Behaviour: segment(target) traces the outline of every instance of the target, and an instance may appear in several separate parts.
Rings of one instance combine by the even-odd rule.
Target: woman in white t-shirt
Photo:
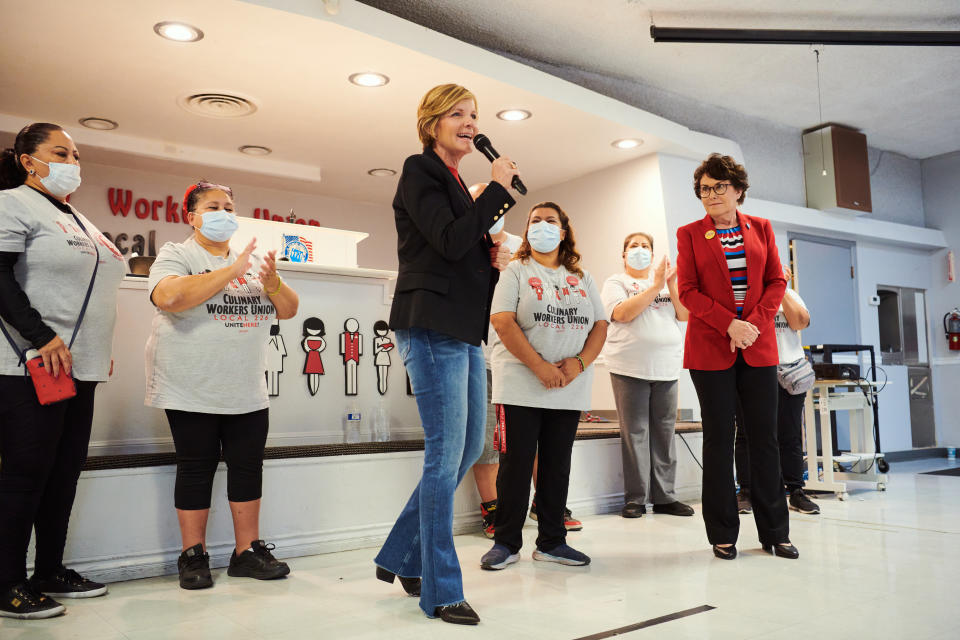
[[[622,254],[625,273],[613,275],[604,282],[602,297],[611,324],[603,355],[609,370],[620,423],[625,503],[620,514],[625,518],[638,518],[646,513],[646,504],[653,503],[653,512],[681,516],[693,516],[695,510],[675,498],[676,461],[674,435],[677,406],[677,383],[682,364],[681,359],[683,338],[680,323],[687,320],[688,312],[680,302],[677,290],[677,271],[665,255],[654,268],[653,238],[649,233],[637,232],[625,237]]]
[[[497,479],[497,504],[494,527],[495,545],[481,558],[481,567],[490,570],[502,569],[519,559],[534,461],[539,449],[539,465],[536,488],[539,533],[532,559],[570,565],[588,565],[591,558],[567,545],[564,517],[572,449],[581,411],[589,409],[593,374],[592,363],[599,354],[606,335],[607,324],[598,290],[590,274],[582,269],[568,216],[556,203],[546,202],[535,205],[529,213],[524,241],[498,282],[491,306],[491,322],[497,334],[492,353],[493,402],[498,405],[500,462]]]
[[[79,477],[86,459],[92,426],[96,386],[108,380],[112,370],[111,349],[116,316],[117,290],[127,268],[118,248],[66,200],[80,185],[80,154],[71,137],[56,123],[33,123],[20,130],[12,146],[0,154],[0,326],[8,336],[0,336],[0,544],[0,616],[24,619],[48,618],[63,613],[64,607],[52,598],[88,598],[106,593],[107,587],[63,566],[65,542]],[[74,397],[42,405],[22,360],[31,349],[38,350],[44,369],[61,382],[72,377]],[[36,531],[34,574],[28,581],[26,561],[32,529]]]
[[[804,493],[802,434],[802,420],[806,392],[792,395],[782,385],[778,385],[777,437],[779,446],[781,473],[784,488],[789,495],[788,504],[790,509],[806,514],[820,514],[820,507]],[[780,367],[793,365],[806,357],[801,341],[801,330],[810,325],[810,315],[800,295],[788,286],[774,321]],[[738,495],[738,509],[742,514],[752,511],[750,495],[750,469],[747,437],[738,416],[735,443],[735,460],[737,480],[740,488]],[[788,267],[783,266],[784,275],[788,283],[792,281],[792,274]]]
[[[174,499],[184,549],[177,561],[181,588],[199,589],[213,586],[205,537],[214,477],[222,453],[227,466],[227,494],[234,527],[236,546],[229,560],[228,575],[270,580],[288,575],[289,567],[275,558],[258,533],[264,450],[267,437],[269,401],[265,375],[265,348],[273,321],[292,318],[298,310],[298,296],[277,274],[274,250],[260,257],[253,253],[257,241],[252,239],[241,253],[230,248],[229,240],[238,227],[231,188],[202,181],[189,187],[184,196],[183,213],[194,232],[185,242],[164,244],[151,268],[148,283],[149,298],[156,308],[145,352],[146,380],[146,405],[165,410],[178,456]]]

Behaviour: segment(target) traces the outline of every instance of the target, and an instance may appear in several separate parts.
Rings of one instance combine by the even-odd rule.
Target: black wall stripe
[[[645,628],[697,614],[715,609],[715,607],[708,605],[701,605],[701,606],[681,611],[650,619],[630,625],[575,639],[576,640],[601,640],[624,634]]]

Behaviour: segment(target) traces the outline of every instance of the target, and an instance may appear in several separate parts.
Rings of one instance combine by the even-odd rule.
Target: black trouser
[[[739,399],[744,428],[748,437],[750,453],[751,497],[755,520],[761,544],[775,544],[789,541],[789,515],[780,477],[779,451],[776,432],[778,385],[775,366],[751,367],[744,360],[741,351],[734,365],[728,369],[716,371],[689,370],[697,392],[701,408],[703,432],[703,474],[702,507],[709,543],[714,544],[735,543],[739,532],[739,520],[733,471],[735,419]]]
[[[779,447],[782,482],[789,493],[804,486],[803,476],[802,419],[806,394],[792,395],[778,385],[778,405],[777,434]],[[736,476],[741,489],[750,489],[749,451],[746,432],[738,415],[737,431],[735,441],[735,456]]]
[[[504,405],[506,425],[506,452],[501,454],[497,482],[498,505],[495,514],[495,542],[504,545],[514,554],[522,548],[522,529],[527,516],[531,475],[539,447],[539,459],[536,486],[538,525],[537,549],[548,552],[565,542],[564,509],[567,497],[572,450],[581,411],[548,409],[511,405]]]
[[[96,382],[76,381],[77,395],[73,398],[48,406],[39,405],[33,384],[28,377],[2,375],[0,379],[0,505],[0,589],[26,580],[26,558],[32,527],[36,532],[35,575],[48,578],[61,568],[69,520],[79,476],[86,459],[93,417]]]
[[[227,484],[228,501],[245,502],[261,498],[263,457],[268,430],[268,408],[250,413],[225,415],[173,410],[166,410],[176,450],[177,469],[175,488],[175,507],[182,510],[202,510],[210,507],[214,476],[222,453],[228,469]]]

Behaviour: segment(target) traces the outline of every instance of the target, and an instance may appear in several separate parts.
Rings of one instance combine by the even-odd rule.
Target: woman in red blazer
[[[733,469],[735,417],[739,412],[749,439],[754,516],[763,549],[782,557],[797,558],[800,554],[789,541],[788,510],[782,486],[777,438],[777,344],[773,322],[786,288],[773,233],[768,220],[744,215],[736,207],[743,202],[748,185],[746,170],[731,158],[714,153],[694,172],[694,188],[708,215],[678,229],[678,289],[680,300],[690,313],[685,340],[684,367],[689,369],[701,406],[703,433],[703,512],[708,538],[718,559],[735,559],[739,523]]]

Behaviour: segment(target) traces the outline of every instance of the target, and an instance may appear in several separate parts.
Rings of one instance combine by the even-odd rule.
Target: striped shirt
[[[746,261],[743,236],[739,225],[729,229],[716,229],[717,234],[726,259],[734,295],[737,317],[741,319],[747,288],[747,278]]]

